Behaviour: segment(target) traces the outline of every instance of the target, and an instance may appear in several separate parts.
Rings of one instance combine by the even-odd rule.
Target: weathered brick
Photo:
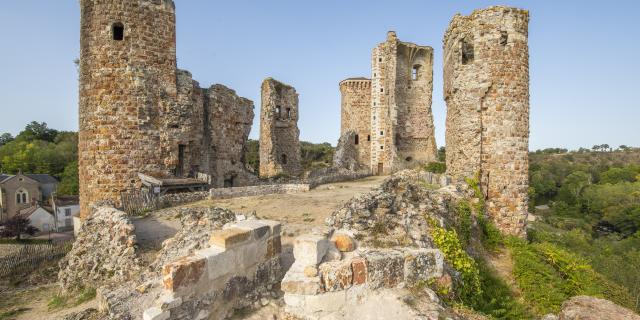
[[[201,278],[205,270],[206,259],[196,256],[191,256],[189,257],[184,257],[178,260],[163,266],[163,284],[165,289],[172,291],[176,291],[182,287],[186,287],[195,283]]]
[[[351,265],[352,263],[353,281],[353,285],[355,285],[364,284],[367,280],[367,262],[364,258],[358,257],[352,260]]]

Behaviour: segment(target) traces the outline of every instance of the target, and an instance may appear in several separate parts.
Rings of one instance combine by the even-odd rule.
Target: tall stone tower
[[[529,103],[528,31],[528,11],[509,7],[497,6],[474,11],[470,16],[455,15],[444,36],[444,98],[447,105],[446,146],[447,171],[456,181],[479,173],[482,191],[485,195],[488,213],[503,232],[518,235],[524,234],[527,211],[528,171]]]
[[[437,152],[435,141],[433,119],[431,109],[433,81],[433,48],[426,46],[420,46],[412,43],[399,41],[395,32],[389,31],[386,41],[374,48],[372,53],[371,134],[371,159],[370,164],[372,172],[379,174],[384,174],[419,164],[436,160]]]
[[[350,131],[355,133],[353,141],[348,142],[355,145],[357,153],[358,166],[369,168],[371,159],[371,80],[364,78],[349,78],[340,82],[339,86],[341,94],[341,136]]]
[[[263,82],[261,88],[260,146],[260,177],[267,178],[282,174],[297,176],[303,172],[300,162],[299,130],[297,124],[299,115],[298,108],[298,95],[295,88],[268,77]]]
[[[163,148],[159,131],[162,127],[162,115],[177,95],[176,80],[175,11],[173,0],[80,0],[81,14],[81,37],[79,99],[80,122],[79,127],[79,168],[81,215],[87,216],[89,204],[99,200],[108,199],[118,202],[119,192],[137,180],[137,172],[166,172],[172,158],[166,156],[169,151]]]

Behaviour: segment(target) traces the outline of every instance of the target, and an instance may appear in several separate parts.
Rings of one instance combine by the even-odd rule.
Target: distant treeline
[[[49,174],[57,178],[60,182],[58,189],[58,195],[78,195],[78,164],[77,160],[78,136],[76,132],[59,131],[48,127],[46,123],[39,123],[34,121],[26,125],[24,130],[14,137],[9,133],[0,134],[0,173],[15,174],[19,172],[28,173]]]

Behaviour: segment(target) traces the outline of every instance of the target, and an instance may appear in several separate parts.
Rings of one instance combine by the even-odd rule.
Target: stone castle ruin
[[[520,234],[524,231],[528,202],[529,75],[528,58],[528,11],[504,7],[493,7],[483,10],[476,10],[469,16],[456,15],[452,20],[444,37],[444,96],[447,106],[446,133],[446,157],[447,173],[457,181],[478,174],[489,214],[501,230],[513,234]]]
[[[282,174],[297,176],[301,174],[302,169],[300,161],[299,130],[297,124],[299,115],[298,108],[298,95],[295,88],[268,77],[262,82],[261,97],[262,102],[260,124],[260,177],[269,178]]]
[[[340,82],[341,104],[341,135],[332,166],[303,173],[300,151],[298,94],[294,87],[268,77],[261,85],[259,176],[246,167],[245,155],[254,115],[254,103],[221,84],[204,88],[176,64],[175,6],[172,0],[81,0],[81,20],[79,161],[81,208],[84,219],[72,251],[61,263],[59,278],[63,291],[81,287],[88,281],[98,287],[99,310],[112,318],[151,319],[209,319],[230,317],[239,310],[265,307],[276,299],[288,314],[304,319],[360,317],[360,312],[376,312],[376,305],[389,305],[382,314],[407,314],[403,319],[446,318],[449,311],[435,298],[430,304],[410,308],[397,304],[407,286],[426,280],[450,287],[460,273],[452,269],[435,243],[432,231],[454,225],[459,218],[454,205],[460,201],[480,201],[464,179],[478,177],[487,213],[503,232],[524,236],[527,211],[529,110],[528,11],[498,6],[454,16],[444,37],[444,98],[447,104],[446,135],[447,174],[436,174],[423,170],[423,165],[438,159],[431,108],[433,85],[433,48],[400,41],[392,30],[371,54],[371,78],[349,78]],[[393,174],[379,186],[348,201],[326,218],[325,224],[287,244],[280,223],[217,208],[172,205],[206,198],[219,199],[244,196],[305,192],[319,184],[360,178],[373,174]],[[154,262],[144,260],[135,230],[145,222],[119,210],[122,191],[136,189],[152,180],[170,185],[197,184],[213,188],[209,192],[171,193],[158,197],[173,207],[151,212],[151,217],[179,221],[177,232],[161,241]]]
[[[437,150],[435,142],[433,119],[431,108],[433,81],[433,48],[426,46],[420,46],[412,43],[399,41],[395,32],[389,31],[386,41],[373,48],[372,56],[372,79],[360,78],[349,78],[340,83],[342,98],[341,109],[342,115],[341,134],[351,131],[357,132],[353,144],[358,145],[359,161],[367,165],[373,174],[386,174],[436,160]]]

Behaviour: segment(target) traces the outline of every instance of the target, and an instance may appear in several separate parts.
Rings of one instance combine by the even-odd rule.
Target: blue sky
[[[410,1],[338,0],[304,1],[297,0],[247,1],[176,0],[177,24],[178,67],[191,71],[202,86],[221,83],[235,89],[238,94],[256,102],[256,118],[251,136],[258,137],[259,89],[262,79],[270,76],[295,86],[300,95],[300,116],[301,140],[336,143],[339,134],[340,110],[339,81],[350,76],[370,76],[370,50],[384,39],[388,30],[395,30],[401,40],[432,46],[435,51],[433,109],[438,146],[444,143],[446,107],[442,97],[442,37],[451,18],[455,13],[469,14],[473,9],[498,4],[512,5],[530,10],[531,139],[529,148],[562,147],[575,148],[605,143],[615,146],[622,144],[640,146],[640,42],[639,1]],[[77,131],[77,74],[73,61],[79,56],[79,0],[12,0],[4,1],[0,15],[0,132],[18,133],[30,120],[45,121],[53,128]]]

